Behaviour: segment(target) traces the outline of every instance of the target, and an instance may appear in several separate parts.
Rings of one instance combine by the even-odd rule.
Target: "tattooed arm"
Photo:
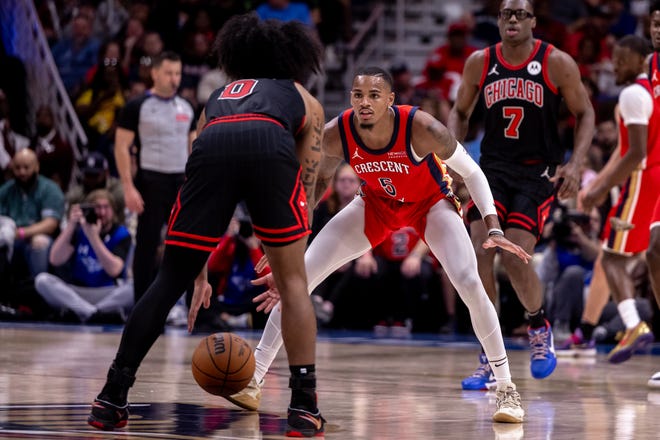
[[[319,169],[321,163],[324,116],[324,111],[320,103],[308,92],[301,85],[295,84],[305,103],[306,113],[306,122],[302,129],[298,134],[296,140],[296,154],[302,169],[301,178],[306,194],[308,205],[309,218],[310,222],[313,217],[312,213],[317,201],[315,191]]]

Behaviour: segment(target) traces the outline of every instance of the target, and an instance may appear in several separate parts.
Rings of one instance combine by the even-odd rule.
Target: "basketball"
[[[253,376],[255,368],[255,361],[252,348],[247,341],[234,333],[217,333],[208,336],[201,340],[195,350],[192,357],[192,373],[195,380],[201,388],[213,395],[228,396],[236,393],[246,387]]]

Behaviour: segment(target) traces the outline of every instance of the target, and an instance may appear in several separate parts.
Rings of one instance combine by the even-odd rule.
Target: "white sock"
[[[283,344],[283,340],[281,334],[281,315],[280,304],[277,304],[272,310],[265,326],[262,336],[258,345],[255,350],[255,369],[254,378],[259,384],[266,374],[270,366],[273,362]]]
[[[638,325],[641,321],[637,310],[635,304],[635,300],[631,298],[623,300],[617,306],[618,311],[627,329],[631,329]]]

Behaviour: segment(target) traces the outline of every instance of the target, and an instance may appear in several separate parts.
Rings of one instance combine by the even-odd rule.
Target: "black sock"
[[[529,312],[528,314],[529,318],[529,324],[530,328],[534,329],[544,327],[546,326],[544,311],[542,308],[537,311],[533,313]]]
[[[582,321],[580,324],[580,328],[582,332],[583,336],[583,341],[588,342],[592,339],[593,333],[595,326],[589,323]]]
[[[292,390],[290,408],[302,409],[314,413],[318,412],[316,397],[316,387],[315,364],[310,365],[290,366],[291,376],[289,386]]]
[[[127,397],[129,388],[132,386],[135,380],[135,374],[136,370],[126,367],[120,368],[113,362],[108,372],[106,383],[97,398],[120,407],[127,405]]]

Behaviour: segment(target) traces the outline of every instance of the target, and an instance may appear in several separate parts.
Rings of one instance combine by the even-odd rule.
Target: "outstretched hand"
[[[505,237],[500,235],[494,235],[489,237],[482,245],[484,249],[488,249],[492,248],[499,247],[507,251],[512,253],[517,256],[527,264],[533,258],[523,248],[515,244],[509,240]]]
[[[204,281],[205,282],[195,282],[194,287],[194,291],[191,302],[188,317],[188,332],[193,332],[195,321],[199,310],[202,304],[206,310],[210,307],[210,301],[212,293],[212,288],[208,282]]]
[[[266,291],[255,297],[251,300],[255,303],[260,303],[255,310],[260,311],[264,311],[264,313],[268,313],[279,303],[280,295],[272,273],[270,273],[261,277],[251,281],[251,285],[257,286],[262,285],[268,288]]]

